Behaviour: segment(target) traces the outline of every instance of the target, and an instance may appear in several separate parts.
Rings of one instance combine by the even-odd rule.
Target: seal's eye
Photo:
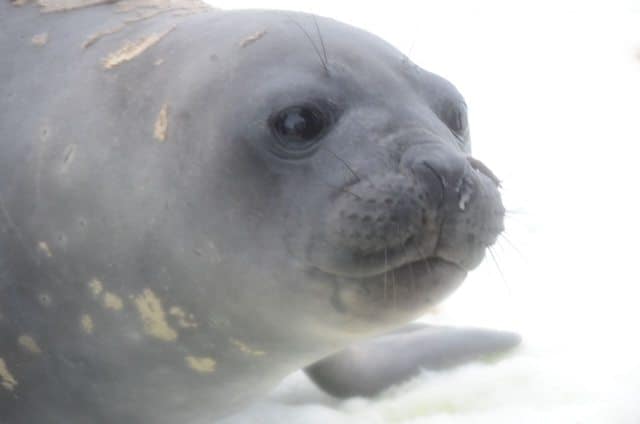
[[[301,106],[294,106],[280,112],[275,122],[275,128],[281,138],[287,138],[293,141],[297,141],[302,142],[314,139],[324,130],[324,118],[319,110],[313,108]]]
[[[459,104],[450,106],[444,113],[443,119],[445,123],[456,137],[464,144],[468,135],[468,124],[466,108],[466,104],[460,102]]]
[[[314,152],[317,142],[325,133],[331,123],[330,116],[317,106],[309,104],[287,107],[286,108],[274,114],[270,120],[270,127],[277,140],[274,150],[276,154],[288,158],[297,158],[306,156]]]

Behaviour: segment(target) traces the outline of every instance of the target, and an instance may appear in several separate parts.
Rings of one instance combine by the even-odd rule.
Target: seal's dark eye
[[[316,109],[308,107],[295,106],[287,109],[279,113],[275,124],[275,128],[280,136],[291,139],[293,141],[305,141],[314,139],[323,131],[325,122],[321,113]]]
[[[468,124],[466,114],[463,110],[457,109],[454,113],[454,117],[451,122],[451,130],[459,134],[463,134],[467,130]]]
[[[468,134],[468,124],[466,106],[463,102],[459,104],[450,106],[443,115],[443,119],[452,132],[461,142],[465,142]]]
[[[330,123],[330,117],[318,107],[314,105],[299,105],[286,108],[274,114],[270,120],[270,124],[272,131],[278,142],[275,148],[277,154],[288,157],[302,157],[312,153],[317,142],[325,133]]]

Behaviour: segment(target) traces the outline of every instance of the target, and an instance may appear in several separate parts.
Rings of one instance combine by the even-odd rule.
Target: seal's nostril
[[[446,189],[446,184],[443,176],[439,173],[426,161],[422,161],[424,168],[430,171],[432,177],[434,176],[437,183],[429,185],[429,189],[426,193],[426,196],[430,199],[432,198],[431,194],[438,188],[440,189],[440,194],[438,202],[438,207],[442,206],[444,202]],[[433,178],[430,179],[433,180]]]

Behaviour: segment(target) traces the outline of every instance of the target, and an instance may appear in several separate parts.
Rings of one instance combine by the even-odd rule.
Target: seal
[[[105,1],[101,0],[1,2],[2,30],[0,42],[0,278],[0,421],[14,423],[124,422],[149,423],[198,422],[227,415],[264,393],[285,375],[334,354],[360,340],[380,335],[411,321],[459,286],[503,229],[503,210],[496,177],[470,153],[466,106],[459,92],[447,80],[419,68],[389,44],[369,33],[326,18],[288,12],[212,10],[194,0]]]

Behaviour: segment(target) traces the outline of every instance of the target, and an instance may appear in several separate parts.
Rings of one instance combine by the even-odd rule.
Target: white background
[[[503,196],[509,213],[506,234],[480,268],[473,273],[462,288],[425,320],[517,330],[526,340],[521,349],[497,365],[477,364],[437,375],[423,375],[373,401],[357,400],[336,403],[318,392],[299,374],[286,381],[269,399],[229,421],[234,423],[417,422],[440,423],[640,423],[640,224],[640,174],[640,1],[537,1],[533,2],[453,0],[375,2],[210,0],[214,6],[224,8],[268,8],[301,10],[331,17],[376,33],[400,49],[419,65],[452,81],[466,98],[469,109],[474,155],[489,165],[504,182]]]

